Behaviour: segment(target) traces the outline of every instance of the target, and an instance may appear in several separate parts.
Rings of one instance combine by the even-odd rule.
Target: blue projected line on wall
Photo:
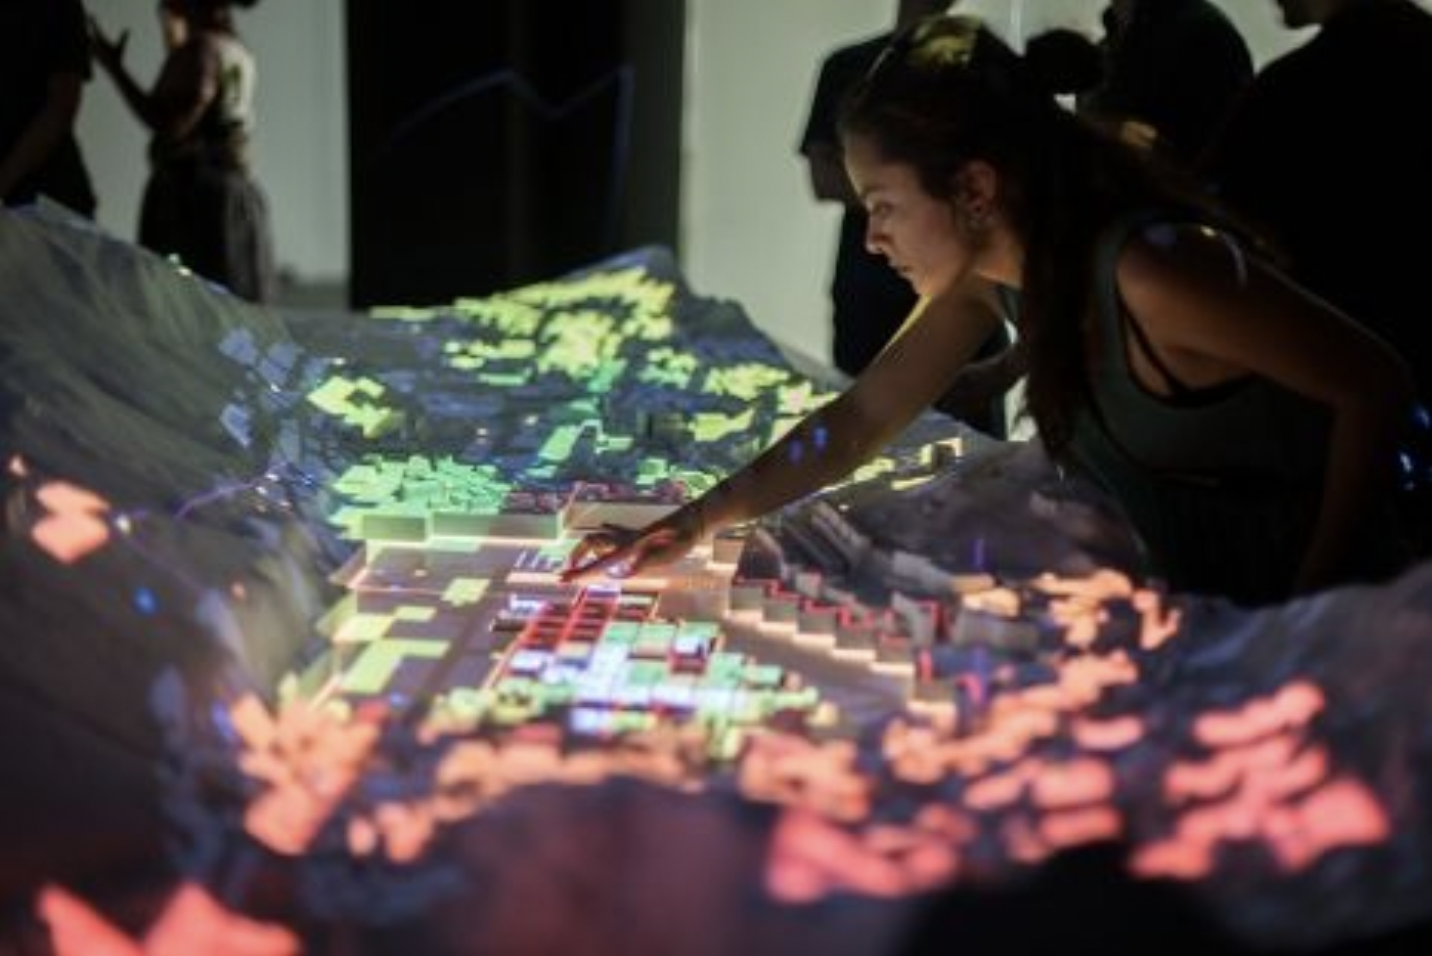
[[[632,136],[633,68],[625,64],[597,79],[574,95],[558,103],[538,93],[526,77],[511,69],[503,69],[463,83],[432,99],[396,126],[386,141],[372,156],[371,164],[376,167],[421,127],[455,105],[500,89],[514,93],[547,122],[565,119],[612,86],[616,92],[615,127],[613,131],[612,168],[609,197],[603,229],[604,240],[609,247],[615,240],[618,207],[623,192]]]

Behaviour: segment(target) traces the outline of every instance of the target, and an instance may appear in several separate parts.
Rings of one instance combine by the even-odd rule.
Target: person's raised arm
[[[129,72],[124,61],[129,39],[129,30],[123,30],[113,36],[106,33],[97,20],[91,17],[89,23],[90,27],[91,47],[95,61],[114,82],[126,105],[147,125],[153,127],[149,117],[152,110],[149,93],[141,87]]]
[[[576,581],[602,572],[621,577],[644,567],[676,561],[704,537],[732,525],[763,515],[840,480],[877,453],[936,399],[1001,320],[993,285],[971,278],[960,287],[920,303],[898,335],[844,393],[810,415],[753,460],[706,493],[645,528],[633,531],[613,528],[587,536],[573,551],[563,579]]]
[[[1339,569],[1353,557],[1360,526],[1384,506],[1395,486],[1397,450],[1410,416],[1414,392],[1406,364],[1385,342],[1318,298],[1312,296],[1222,235],[1190,226],[1176,230],[1158,242],[1136,241],[1127,246],[1119,261],[1118,278],[1123,299],[1160,354],[1177,361],[1188,383],[1196,386],[1239,371],[1255,373],[1328,408],[1330,415],[1330,435],[1317,523],[1295,585],[1298,591],[1312,590],[1339,580]]]
[[[152,90],[143,89],[123,62],[128,40],[128,30],[111,39],[92,18],[91,23],[92,47],[96,61],[112,79],[125,102],[140,121],[154,134],[171,139],[182,137],[197,124],[218,90],[217,64],[211,42],[192,42],[168,54]]]

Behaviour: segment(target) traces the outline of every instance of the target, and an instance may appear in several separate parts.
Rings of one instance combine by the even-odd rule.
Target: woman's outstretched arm
[[[972,277],[953,290],[921,302],[889,345],[841,395],[811,414],[752,461],[701,496],[643,529],[610,528],[588,535],[573,551],[563,579],[572,581],[603,573],[620,577],[643,568],[677,560],[704,537],[732,525],[764,515],[838,481],[869,460],[935,401],[1002,320],[993,284]]]

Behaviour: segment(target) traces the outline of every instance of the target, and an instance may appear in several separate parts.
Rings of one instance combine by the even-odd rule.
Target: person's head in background
[[[1028,406],[1044,442],[1056,453],[1067,441],[1085,393],[1083,318],[1093,307],[1093,260],[1098,234],[1119,215],[1150,206],[1195,203],[1174,183],[1166,182],[1131,150],[1062,107],[1055,96],[1067,80],[1063,64],[1053,69],[1038,56],[1039,44],[1023,59],[975,17],[950,15],[926,18],[898,36],[844,104],[840,122],[851,178],[863,193],[872,224],[867,239],[925,296],[938,295],[973,275],[1021,290],[1019,328],[1029,355]]]
[[[1111,0],[1104,11],[1102,19],[1106,30],[1113,32],[1127,26],[1133,17],[1138,0]]]
[[[1295,29],[1322,24],[1345,8],[1356,6],[1370,0],[1274,0],[1281,12],[1284,25],[1291,29]]]
[[[924,17],[944,12],[953,5],[952,0],[898,0],[896,20],[896,30],[903,30]]]
[[[188,41],[193,32],[203,30],[227,33],[233,33],[235,28],[233,13],[233,6],[252,7],[258,0],[159,0],[159,14],[162,33],[166,49],[176,49]]]

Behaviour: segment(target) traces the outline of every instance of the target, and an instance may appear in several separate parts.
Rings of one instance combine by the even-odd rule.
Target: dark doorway
[[[348,0],[351,189],[351,305],[440,303],[550,278],[625,249],[650,244],[676,247],[678,227],[681,101],[685,18],[683,0],[428,0],[422,3]]]

